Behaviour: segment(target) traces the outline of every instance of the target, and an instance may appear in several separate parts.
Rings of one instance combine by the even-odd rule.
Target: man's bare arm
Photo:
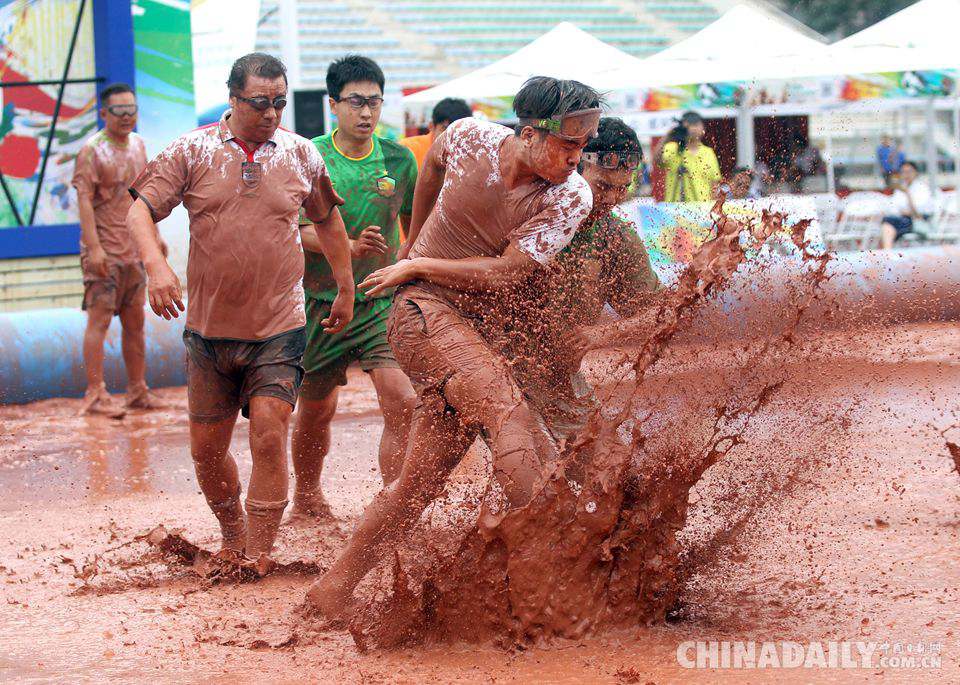
[[[402,260],[407,258],[410,250],[415,242],[425,221],[432,211],[435,205],[443,184],[445,173],[445,166],[441,157],[441,151],[445,142],[446,131],[433,142],[426,156],[415,187],[412,215],[407,226],[405,226],[406,242],[401,248],[398,258]]]
[[[78,206],[81,229],[81,239],[86,249],[86,258],[92,271],[102,276],[107,276],[107,256],[100,242],[96,227],[95,213],[91,197],[84,193],[78,192]]]
[[[465,292],[496,292],[520,280],[537,269],[539,265],[532,257],[510,245],[501,257],[474,257],[459,259],[418,258],[399,262],[371,274],[358,286],[369,296],[375,296],[391,287],[418,280]]]
[[[332,274],[338,286],[338,294],[331,308],[330,316],[321,322],[326,333],[341,332],[352,319],[355,294],[355,287],[351,261],[351,244],[339,211],[335,206],[323,221],[312,225],[313,235],[316,239],[315,246],[325,257],[331,268]]]
[[[185,308],[182,301],[182,291],[180,281],[167,262],[165,255],[166,250],[149,208],[143,200],[138,198],[131,207],[127,216],[127,225],[139,248],[140,253],[148,278],[148,292],[150,305],[155,314],[166,319],[177,318]]]

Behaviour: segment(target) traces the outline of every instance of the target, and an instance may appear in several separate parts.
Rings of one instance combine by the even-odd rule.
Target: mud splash
[[[672,434],[673,441],[653,440],[664,428],[657,425],[656,412],[642,406],[646,373],[660,360],[684,319],[727,283],[731,275],[783,225],[781,216],[769,212],[747,226],[725,218],[721,202],[713,209],[714,237],[704,244],[681,275],[676,287],[662,293],[653,307],[632,320],[616,323],[618,340],[637,349],[628,360],[630,371],[599,391],[600,407],[544,479],[541,489],[528,506],[498,515],[497,493],[490,486],[478,497],[459,497],[454,507],[439,503],[362,587],[364,601],[349,627],[360,649],[388,648],[419,641],[493,641],[506,646],[530,644],[553,637],[578,638],[598,629],[659,621],[677,602],[680,548],[676,536],[686,520],[690,491],[707,469],[740,444],[751,418],[771,400],[784,381],[766,366],[792,347],[796,327],[825,277],[829,256],[815,254],[803,239],[806,225],[796,225],[791,236],[804,260],[813,264],[806,274],[806,289],[791,295],[793,311],[777,337],[765,342],[746,366],[747,372],[728,381],[724,401],[711,407],[711,421],[703,436]]]

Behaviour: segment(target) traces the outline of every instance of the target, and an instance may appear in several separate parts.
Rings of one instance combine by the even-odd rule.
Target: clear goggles
[[[598,152],[585,152],[581,154],[581,159],[588,163],[593,164],[605,169],[611,169],[625,168],[631,170],[635,170],[639,168],[643,160],[642,152],[634,152],[600,151]]]
[[[562,139],[577,142],[591,139],[597,136],[601,112],[601,108],[591,108],[569,112],[549,118],[537,119],[521,119],[520,124],[545,130]]]

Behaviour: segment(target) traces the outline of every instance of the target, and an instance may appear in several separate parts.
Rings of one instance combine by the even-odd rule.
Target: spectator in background
[[[898,214],[884,217],[881,227],[881,249],[891,249],[894,243],[907,233],[920,233],[916,229],[915,220],[929,220],[935,209],[934,196],[928,183],[919,181],[917,165],[911,161],[904,161],[900,168],[899,179],[894,184],[893,205]]]
[[[759,195],[752,194],[754,171],[745,166],[739,166],[734,169],[733,175],[729,181],[723,182],[716,187],[716,197],[719,199],[729,200],[756,199]]]
[[[900,141],[894,144],[888,134],[881,137],[881,143],[876,149],[877,158],[886,187],[892,187],[893,176],[898,173],[906,160]]]
[[[399,143],[412,151],[416,159],[418,169],[422,167],[423,161],[436,136],[440,135],[451,123],[460,119],[472,117],[472,110],[465,100],[457,98],[446,98],[437,103],[432,112],[431,122],[428,127],[428,133],[403,139]]]
[[[665,202],[710,202],[714,197],[716,188],[722,179],[718,161],[714,150],[702,142],[705,131],[702,117],[694,111],[684,113],[677,125],[658,143],[654,155],[654,160],[657,165],[666,170]]]
[[[77,192],[81,230],[81,264],[84,286],[82,309],[88,313],[83,348],[87,387],[80,413],[103,414],[116,418],[122,417],[126,410],[115,402],[107,391],[103,377],[104,341],[114,316],[119,316],[122,329],[122,351],[128,379],[126,408],[157,409],[164,407],[148,390],[145,379],[144,311],[146,287],[146,276],[137,245],[126,224],[127,213],[133,201],[127,192],[129,186],[145,168],[147,161],[144,140],[134,132],[137,122],[138,105],[133,90],[128,84],[118,83],[107,86],[100,95],[100,115],[106,126],[86,141],[77,158],[72,183]],[[159,241],[165,254],[167,245]]]
[[[793,161],[793,165],[795,170],[796,190],[798,193],[803,191],[804,185],[803,183],[804,179],[825,174],[826,168],[819,148],[808,142],[798,139],[798,147],[799,151]]]

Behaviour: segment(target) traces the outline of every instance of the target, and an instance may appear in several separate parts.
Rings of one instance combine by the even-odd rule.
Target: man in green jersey
[[[400,368],[387,341],[386,328],[393,290],[370,297],[357,290],[353,322],[339,334],[325,334],[320,323],[327,315],[338,290],[329,266],[321,255],[307,254],[304,283],[306,297],[307,341],[303,362],[305,376],[300,395],[292,448],[295,476],[294,517],[328,517],[329,509],[319,487],[323,461],[330,448],[330,426],[337,407],[339,386],[347,384],[346,369],[354,361],[371,376],[384,419],[379,455],[382,479],[388,484],[399,475],[416,395],[410,382]],[[336,190],[346,203],[340,208],[351,242],[354,276],[358,284],[373,272],[396,261],[400,245],[399,222],[406,229],[410,220],[418,166],[410,150],[374,134],[383,104],[384,74],[374,60],[358,55],[348,55],[330,64],[326,78],[331,110],[337,119],[337,129],[313,141],[322,155]]]

